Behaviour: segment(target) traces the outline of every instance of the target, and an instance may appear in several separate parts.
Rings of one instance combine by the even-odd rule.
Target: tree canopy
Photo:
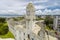
[[[5,18],[0,18],[0,35],[3,35],[7,33],[8,31],[8,26],[6,22]]]
[[[52,28],[53,24],[53,20],[52,16],[46,16],[45,21],[46,26],[51,29],[53,29],[53,26]]]

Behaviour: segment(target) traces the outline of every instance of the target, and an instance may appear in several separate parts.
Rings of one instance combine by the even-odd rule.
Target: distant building
[[[54,25],[53,26],[54,30],[60,31],[60,16],[54,16],[54,23],[53,21]]]

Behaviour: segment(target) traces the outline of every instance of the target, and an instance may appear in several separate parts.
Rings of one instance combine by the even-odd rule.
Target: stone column
[[[20,40],[19,37],[19,31],[17,30],[15,34],[17,34],[15,36],[15,40]]]

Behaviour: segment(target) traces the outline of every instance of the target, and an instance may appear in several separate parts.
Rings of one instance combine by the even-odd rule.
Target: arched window
[[[27,11],[27,15],[30,16],[30,11]]]

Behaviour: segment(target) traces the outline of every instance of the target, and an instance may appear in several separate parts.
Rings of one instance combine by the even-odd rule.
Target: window
[[[25,39],[24,38],[24,40],[25,40]]]
[[[25,33],[24,34],[25,36]]]
[[[30,16],[30,11],[27,11],[27,15]]]
[[[34,40],[33,37],[32,40]]]
[[[30,40],[30,35],[28,33],[28,37]]]

